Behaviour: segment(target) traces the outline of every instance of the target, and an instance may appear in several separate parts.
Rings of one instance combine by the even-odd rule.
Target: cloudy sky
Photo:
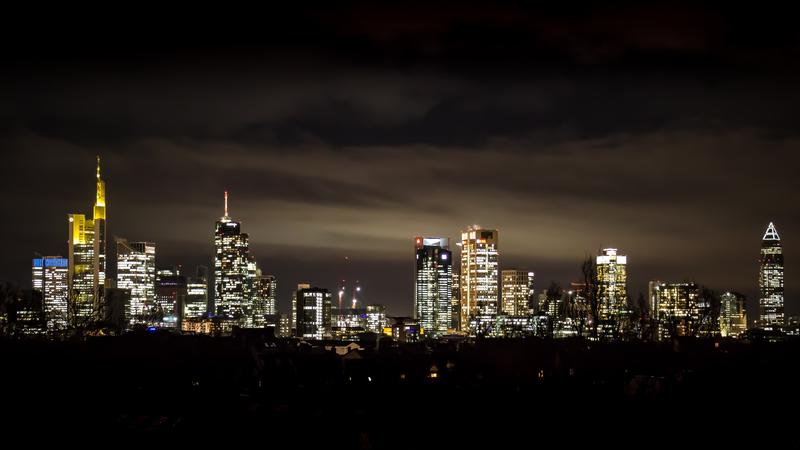
[[[798,202],[800,40],[792,12],[700,9],[686,5],[639,7],[622,3],[603,9],[527,8],[513,3],[446,5],[363,6],[359,5],[247,13],[108,11],[108,20],[92,21],[73,10],[74,20],[20,20],[0,32],[5,55],[0,72],[0,147],[3,157],[4,239],[0,278],[28,285],[32,253],[66,254],[66,213],[90,213],[94,195],[94,156],[100,153],[108,191],[109,235],[157,242],[159,265],[211,264],[213,224],[222,213],[223,190],[229,190],[231,215],[242,222],[261,267],[279,278],[281,309],[287,310],[291,288],[303,280],[333,289],[338,278],[360,279],[368,303],[387,303],[390,314],[411,314],[414,235],[440,235],[455,238],[470,223],[500,230],[501,265],[535,271],[539,289],[555,280],[563,284],[579,279],[581,260],[603,247],[614,246],[629,256],[630,294],[646,293],[648,280],[695,281],[715,289],[743,291],[756,306],[759,241],[769,221],[774,221],[785,242],[788,313],[799,313],[796,255],[800,254]]]

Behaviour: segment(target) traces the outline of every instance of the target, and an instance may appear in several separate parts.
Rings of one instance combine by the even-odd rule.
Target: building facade
[[[150,242],[129,242],[125,239],[120,238],[116,240],[117,260],[117,288],[130,290],[130,299],[126,312],[126,316],[130,325],[146,323],[145,317],[148,309],[153,308],[155,304],[156,265],[155,261],[156,251],[155,244]]]
[[[253,282],[252,293],[252,317],[253,315],[252,323],[255,328],[262,328],[266,326],[276,326],[276,306],[277,284],[276,279],[274,275],[263,275],[258,268]]]
[[[418,320],[427,337],[436,337],[446,334],[452,325],[452,254],[449,248],[449,238],[437,238],[415,237],[415,281],[414,318]]]
[[[771,221],[762,239],[760,255],[759,284],[760,291],[759,304],[759,326],[768,329],[781,328],[784,324],[784,265],[781,240],[774,225]]]
[[[296,324],[297,336],[302,338],[319,340],[330,336],[331,330],[331,320],[332,294],[328,289],[314,287],[298,289],[296,299],[297,322]]]
[[[68,270],[69,266],[68,259],[58,256],[49,256],[41,258],[33,258],[32,270],[33,290],[41,293],[45,320],[48,333],[54,333],[65,330],[68,325]]]
[[[619,255],[616,248],[606,248],[596,259],[597,272],[596,273],[598,310],[598,331],[605,337],[617,336],[625,327],[628,314],[627,299],[627,256]]]
[[[471,226],[461,234],[461,319],[462,330],[465,324],[477,324],[478,329],[467,330],[472,334],[484,332],[486,328],[494,327],[495,317],[499,311],[499,278],[498,265],[499,261],[498,244],[498,230],[481,229],[477,226]],[[474,328],[468,325],[467,328]]]
[[[183,313],[182,317],[185,319],[202,317],[208,313],[208,268],[205,266],[197,266],[194,278],[189,279],[187,283],[187,291],[186,300],[183,307]]]
[[[513,269],[505,269],[502,273],[502,310],[503,314],[511,316],[525,316],[531,314],[531,297],[533,294],[532,282],[533,284],[534,273],[528,271]]]
[[[699,300],[700,296],[700,290],[694,282],[666,283],[652,280],[649,284],[649,292],[651,317],[657,326],[656,336],[658,340],[666,340],[679,336],[696,336],[699,331],[701,317]]]

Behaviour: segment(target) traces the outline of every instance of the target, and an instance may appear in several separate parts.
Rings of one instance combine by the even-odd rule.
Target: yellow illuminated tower
[[[100,160],[98,155],[96,174],[96,200],[94,206],[92,219],[87,219],[84,214],[68,214],[68,251],[69,321],[72,326],[83,326],[87,324],[97,315],[103,294],[103,288],[105,281],[106,259],[106,205],[105,184],[100,175]]]

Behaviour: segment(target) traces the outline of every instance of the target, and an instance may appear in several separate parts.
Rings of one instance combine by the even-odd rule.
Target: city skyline
[[[116,237],[156,242],[161,265],[210,266],[214,251],[208,246],[208,219],[220,217],[220,193],[228,191],[261,265],[279,280],[278,305],[284,313],[293,285],[305,281],[335,289],[345,256],[353,277],[361,280],[365,302],[383,302],[399,314],[412,315],[413,265],[407,259],[409,238],[423,235],[453,238],[470,223],[498,230],[503,237],[501,268],[524,267],[537,273],[537,289],[555,280],[564,285],[580,279],[580,261],[610,246],[631,257],[628,292],[634,298],[654,279],[685,281],[746,294],[750,311],[757,311],[759,232],[772,220],[781,232],[786,260],[786,314],[800,314],[798,283],[791,282],[800,248],[798,214],[790,199],[800,195],[796,176],[798,139],[795,106],[800,100],[791,15],[734,6],[721,10],[689,5],[643,7],[634,3],[592,8],[579,13],[558,5],[513,5],[388,6],[288,10],[235,30],[217,42],[175,41],[172,26],[153,27],[150,42],[129,41],[137,32],[114,26],[101,41],[89,29],[57,22],[9,51],[0,79],[0,141],[8,173],[0,182],[6,196],[1,221],[14,225],[24,215],[0,262],[1,278],[27,287],[30,254],[65,255],[62,229],[64,211],[87,213],[94,186],[86,184],[86,164],[100,153],[110,201],[108,243]],[[29,31],[7,27],[7,43]]]
[[[242,232],[241,236],[245,239],[241,245],[235,243],[231,248],[241,247],[245,252],[241,258],[237,256],[230,256],[236,260],[241,259],[238,265],[241,279],[242,282],[247,278],[252,283],[262,278],[262,267],[257,264],[257,260],[254,255],[248,254],[249,244],[248,240],[250,236]],[[223,236],[219,234],[221,227],[226,229],[225,225],[230,224],[236,228],[236,237],[241,227],[241,222],[233,220],[228,213],[228,191],[224,191],[223,215],[220,219],[218,216],[216,224],[217,236],[213,239],[212,244],[218,246],[222,245],[221,236]],[[273,310],[274,307],[266,307],[270,310],[282,313],[291,313],[291,303],[295,298],[296,291],[292,291],[292,295],[286,297],[284,301],[281,301],[280,294],[276,294],[273,287],[264,292],[269,292],[270,298],[277,304],[278,308]],[[100,215],[105,218],[105,203],[106,199],[105,190],[105,181],[100,178],[100,158],[98,155],[97,160],[96,176],[97,180],[96,187],[96,204],[102,205]],[[471,248],[470,239],[475,240],[475,231],[486,231],[478,225],[471,225],[466,228],[466,231],[462,231],[462,242],[458,242],[462,253],[467,249]],[[762,256],[764,251],[764,246],[771,242],[777,242],[778,247],[781,248],[781,242],[773,222],[769,222],[762,238]],[[116,268],[113,278],[118,283],[117,279],[121,281],[119,267],[117,267],[120,262],[119,257],[120,245],[127,246],[128,244],[126,238],[121,238],[115,235],[114,239],[117,245],[116,263],[104,270],[108,273]],[[219,313],[219,300],[215,292],[219,287],[219,282],[215,281],[217,287],[210,289],[208,300],[208,307],[211,313]],[[624,269],[626,265],[626,256],[621,256],[623,267],[623,284],[622,284],[624,296],[630,300],[632,306],[636,299],[627,291],[628,282],[627,281],[627,270]],[[606,258],[608,254],[616,255],[617,248],[607,248],[598,251],[598,253],[592,257],[597,259],[598,267],[604,267],[601,263],[601,259]],[[681,279],[685,282],[694,283],[717,290],[721,293],[723,292],[736,291],[735,289],[721,289],[715,286],[711,286],[685,277]],[[425,242],[431,241],[431,245],[444,245],[446,249],[449,238],[445,237],[439,238],[424,238]],[[501,286],[500,279],[500,271],[507,270],[511,268],[502,263],[502,257],[493,257],[498,259],[496,264],[500,268],[496,275],[499,290]],[[393,315],[400,316],[406,315],[411,316],[417,315],[414,309],[417,302],[416,298],[417,294],[412,294],[412,304],[410,314],[399,313]],[[782,274],[783,262],[782,258],[780,261],[781,273],[780,277],[781,295],[781,309],[785,307],[783,296],[783,276]],[[166,264],[162,261],[156,263],[158,268],[165,268],[182,267],[182,264],[176,264],[173,262]],[[498,290],[495,300],[498,311],[501,310],[503,299],[502,291]],[[497,230],[488,230],[486,237],[490,237],[492,242],[495,243],[499,241]],[[564,282],[561,280],[549,280],[547,283],[554,281],[564,286],[569,286],[570,283],[579,282],[578,275],[572,281]],[[536,293],[540,294],[547,289],[547,285],[541,285],[542,281],[539,279],[539,286],[534,285],[534,289],[536,289]],[[151,258],[154,258],[155,250],[153,241],[145,243],[134,243],[138,245],[147,245],[154,246],[149,250],[151,253]],[[414,239],[415,248],[420,249],[423,241],[423,237],[417,236]],[[251,286],[239,283],[243,293],[249,289],[255,290],[255,285]],[[69,214],[70,222],[70,236],[75,233],[72,229],[74,221],[74,214]],[[652,298],[652,279],[648,283],[648,296]],[[377,300],[373,301],[367,300],[368,303],[385,305],[388,303]],[[760,309],[762,293],[755,298],[756,303]],[[185,273],[192,273],[192,268],[188,266],[182,270]],[[459,264],[461,263],[460,258],[456,259],[458,252],[451,257]],[[313,279],[315,275],[310,275],[303,278],[303,280]],[[199,263],[196,267],[198,270],[204,266]],[[246,295],[248,304],[250,301],[250,295],[242,294]],[[453,271],[454,276],[459,274],[457,270]],[[602,287],[601,291],[598,295],[603,298]],[[349,257],[346,257],[346,264],[349,264]],[[751,325],[755,322],[756,318],[752,318]],[[759,265],[759,275],[763,269]],[[32,283],[36,284],[36,274]],[[275,275],[269,275],[274,281]],[[124,281],[119,287],[125,287]],[[215,263],[211,260],[211,266],[213,267]],[[34,257],[34,265],[38,259]],[[462,321],[466,319],[462,316],[460,319]],[[445,242],[445,244],[437,243],[440,241]],[[748,299],[748,303],[751,303],[752,299]],[[252,316],[247,323],[253,320]],[[359,292],[361,282],[357,282],[359,285]],[[783,317],[779,322],[784,322]],[[36,256],[40,252],[34,252]],[[34,267],[34,273],[36,273],[36,267]],[[464,293],[462,290],[461,294],[463,297]],[[786,316],[791,315],[791,313],[787,313]],[[419,255],[416,260],[419,262]],[[416,285],[416,281],[411,284]],[[135,294],[133,299],[135,304]],[[251,313],[247,313],[249,318]],[[106,278],[110,277],[107,273]],[[337,283],[341,281],[337,279]],[[321,284],[319,286],[327,286]],[[265,300],[257,300],[262,302]],[[503,252],[496,252],[500,254]]]

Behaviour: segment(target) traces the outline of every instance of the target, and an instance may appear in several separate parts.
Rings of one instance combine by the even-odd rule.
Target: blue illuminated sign
[[[41,258],[34,258],[33,261],[33,267],[42,267],[43,261]]]

